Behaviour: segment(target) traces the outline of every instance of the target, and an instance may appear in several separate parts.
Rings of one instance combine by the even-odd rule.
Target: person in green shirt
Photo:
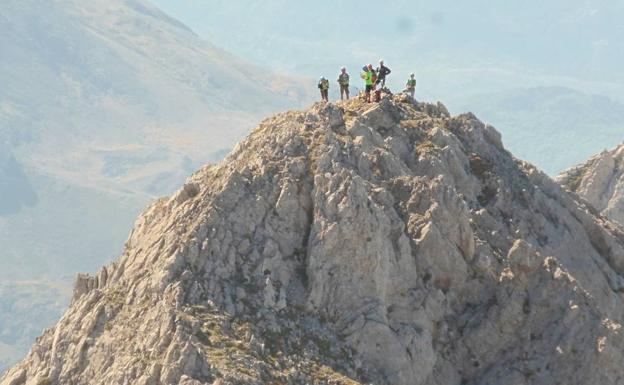
[[[416,82],[415,75],[416,74],[412,73],[407,81],[406,86],[406,90],[410,95],[413,99],[415,94]]]
[[[340,87],[341,99],[342,100],[344,100],[345,95],[348,101],[349,99],[349,75],[346,71],[346,67],[342,67],[337,81]]]
[[[328,102],[328,100],[329,80],[324,77],[321,77],[318,84],[318,88],[320,89],[322,101],[327,102]]]
[[[361,75],[362,78],[365,82],[365,96],[366,102],[371,103],[371,93],[373,90],[375,81],[375,77],[374,70],[372,64],[363,67],[363,71]]]

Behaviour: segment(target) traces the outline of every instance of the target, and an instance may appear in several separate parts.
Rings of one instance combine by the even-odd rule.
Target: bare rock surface
[[[611,151],[604,151],[590,158],[583,164],[570,168],[559,175],[556,180],[567,188],[581,196],[594,206],[599,212],[608,218],[622,225],[624,224],[624,143]]]
[[[140,385],[355,384],[432,385],[621,384],[624,377],[622,329],[624,278],[624,235],[618,227],[593,213],[592,208],[532,166],[514,158],[504,149],[499,133],[470,114],[451,117],[443,105],[421,104],[400,95],[373,105],[352,101],[335,105],[316,105],[306,112],[287,112],[266,120],[221,163],[202,168],[171,198],[158,201],[138,219],[121,258],[92,277],[79,275],[71,306],[59,323],[40,337],[27,357],[0,380],[1,385],[136,384]]]

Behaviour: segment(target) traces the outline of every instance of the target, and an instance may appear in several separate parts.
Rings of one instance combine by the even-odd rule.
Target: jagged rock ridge
[[[612,150],[606,150],[592,157],[582,164],[571,168],[560,174],[556,179],[567,188],[581,196],[594,206],[601,214],[620,224],[624,224],[624,143]]]
[[[79,276],[71,307],[56,327],[43,333],[25,360],[8,372],[0,384],[222,384],[475,384],[617,384],[624,374],[621,331],[624,258],[624,233],[532,166],[517,160],[504,150],[499,133],[470,114],[451,118],[443,105],[420,104],[399,95],[372,106],[353,101],[338,105],[316,105],[307,112],[288,112],[266,120],[221,163],[201,169],[171,199],[158,201],[138,219],[121,258],[92,277]]]

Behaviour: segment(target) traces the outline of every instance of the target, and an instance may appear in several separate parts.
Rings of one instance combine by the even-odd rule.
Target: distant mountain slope
[[[24,171],[11,152],[0,144],[0,216],[11,214],[19,211],[24,207],[33,207],[37,202],[37,198],[34,189]]]
[[[24,202],[12,204],[3,201],[4,212],[17,211],[34,204],[35,195],[43,202],[56,186],[61,192],[60,198],[72,206],[80,203],[72,191],[81,190],[87,196],[104,196],[102,200],[139,201],[132,204],[136,212],[152,198],[169,192],[199,164],[215,159],[247,132],[261,116],[275,110],[300,106],[308,97],[298,80],[275,75],[264,69],[248,64],[204,41],[187,28],[147,3],[139,0],[53,1],[25,0],[9,0],[0,3],[0,46],[4,48],[0,66],[0,141],[15,154],[2,170],[6,194],[17,194]],[[19,215],[5,216],[0,221],[4,228],[3,236],[11,238],[10,229],[22,219]],[[113,254],[113,249],[106,248],[80,255],[87,260],[99,255],[96,266]],[[84,218],[97,218],[102,212],[89,212],[83,207],[73,207]],[[20,245],[7,244],[2,252],[20,254]],[[68,206],[67,215],[55,218],[55,223],[65,223],[73,214]],[[44,247],[28,258],[48,259]],[[36,205],[32,210],[33,217],[48,215]],[[129,228],[130,221],[109,223],[113,227]],[[18,194],[26,185],[26,180],[38,189]],[[61,265],[66,255],[53,255],[54,265]],[[83,243],[89,244],[91,238],[84,233]],[[122,206],[101,209],[119,210]]]
[[[28,352],[28,347],[32,342],[34,336],[40,334],[44,326],[52,325],[59,317],[66,306],[71,292],[71,286],[61,282],[40,281],[42,282],[26,281],[28,282],[0,282],[0,323],[2,327],[0,331],[0,368],[11,364]],[[37,322],[29,321],[24,319],[24,313],[37,320]]]
[[[217,160],[265,115],[277,110],[298,107],[310,100],[301,80],[279,75],[244,61],[201,39],[188,28],[143,0],[5,0],[0,2],[0,169],[0,282],[7,284],[15,280],[32,282],[40,279],[71,280],[75,271],[91,271],[118,254],[137,213],[156,197],[169,193],[200,164]],[[46,322],[25,307],[15,310],[15,316],[38,331]],[[10,326],[0,317],[0,335]],[[0,298],[0,304],[12,302],[12,298]]]
[[[468,108],[468,100],[472,101],[471,110],[501,130],[506,145],[518,156],[537,165],[551,175],[555,175],[563,170],[583,161],[593,154],[611,147],[624,140],[624,104],[603,96],[586,94],[572,89],[557,87],[535,87],[537,88],[516,89],[505,92],[478,94],[466,98],[466,104],[460,108]]]
[[[3,130],[12,138],[17,132],[44,145],[46,151],[37,153],[38,161],[54,171],[59,165],[49,163],[50,158],[62,160],[92,160],[93,151],[108,149],[117,150],[122,145],[176,148],[195,157],[231,146],[258,116],[272,110],[299,104],[305,95],[297,82],[271,74],[265,70],[246,63],[214,47],[147,4],[139,1],[61,1],[11,0],[2,4],[0,26],[4,32],[0,38],[4,53],[0,66]],[[64,157],[48,148],[52,144],[61,145],[65,152],[72,150],[71,156]],[[61,168],[83,170],[86,164]],[[236,112],[238,122],[233,122],[230,112]]]

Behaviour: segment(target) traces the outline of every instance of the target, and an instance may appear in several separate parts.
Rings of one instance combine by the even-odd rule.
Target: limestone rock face
[[[27,357],[2,378],[0,385],[82,384],[197,385],[279,384],[506,385],[535,384],[619,384],[624,375],[624,342],[620,323],[624,313],[624,235],[618,227],[593,214],[590,207],[532,166],[515,159],[504,149],[499,133],[470,114],[451,118],[443,105],[420,104],[398,95],[373,105],[352,101],[339,105],[318,104],[306,112],[288,112],[266,120],[220,164],[202,168],[175,196],[157,202],[139,218],[120,259],[93,277],[79,276],[71,306],[59,323],[40,337]]]
[[[571,168],[565,171],[556,178],[557,181],[589,202],[602,214],[612,220],[624,226],[624,143],[611,151],[605,151],[592,157],[585,163]]]

